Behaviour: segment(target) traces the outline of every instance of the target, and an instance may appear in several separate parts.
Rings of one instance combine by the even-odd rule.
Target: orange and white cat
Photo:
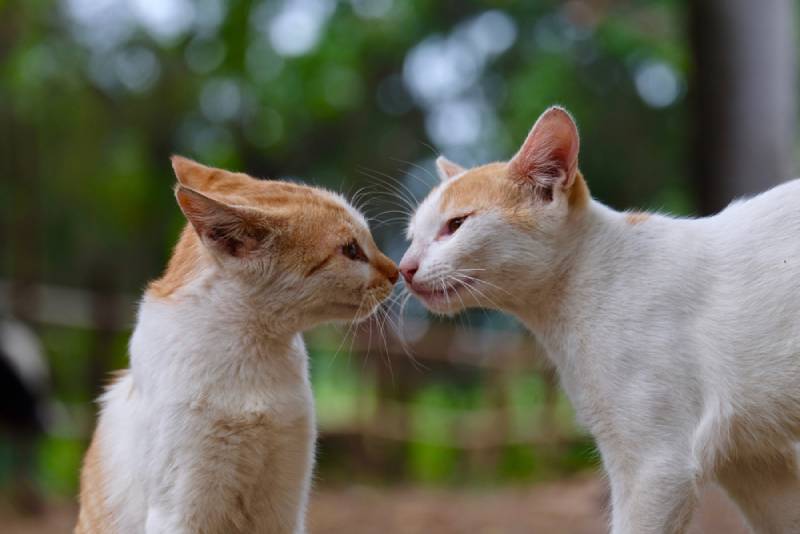
[[[555,365],[579,418],[594,434],[612,487],[612,529],[615,534],[681,533],[686,529],[701,482],[716,481],[726,489],[758,533],[800,533],[800,470],[796,443],[800,440],[800,180],[790,181],[754,198],[734,203],[713,218],[683,219],[643,213],[619,213],[592,199],[578,167],[579,137],[573,120],[562,108],[551,108],[538,120],[518,153],[507,163],[494,163],[467,170],[440,157],[438,168],[443,181],[420,205],[408,227],[409,248],[399,266],[409,288],[432,311],[451,314],[467,307],[497,308],[517,316],[540,340]]]
[[[82,470],[78,533],[168,533],[302,533],[312,471],[315,435],[314,412],[302,331],[323,322],[365,319],[391,291],[398,274],[394,263],[377,249],[363,216],[340,196],[321,189],[279,181],[258,180],[242,174],[207,167],[180,157],[171,160],[177,177],[176,198],[188,221],[163,276],[150,284],[141,303],[130,347],[131,365],[102,396],[100,418]]]

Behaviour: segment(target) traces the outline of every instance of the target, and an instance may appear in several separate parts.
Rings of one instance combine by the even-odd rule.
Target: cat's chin
[[[460,285],[456,285],[440,290],[427,290],[417,287],[410,287],[411,293],[417,297],[428,310],[434,313],[442,315],[452,315],[458,313],[466,308],[465,301],[469,295],[461,295],[463,287]]]
[[[331,310],[335,320],[349,322],[360,322],[369,318],[376,310],[378,305],[368,307],[361,304],[339,303],[335,303],[331,305]]]

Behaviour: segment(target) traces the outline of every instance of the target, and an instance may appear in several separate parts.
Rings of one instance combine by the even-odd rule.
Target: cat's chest
[[[616,361],[608,355],[615,349],[608,339],[599,339],[590,332],[584,332],[581,336],[564,337],[561,343],[548,349],[548,355],[556,365],[561,386],[572,404],[578,424],[596,435],[604,433],[610,425],[610,418],[619,402],[618,380],[614,376],[628,376],[619,369]]]
[[[204,395],[186,402],[175,408],[184,413],[193,424],[200,435],[208,436],[211,443],[235,445],[249,441],[265,443],[281,432],[296,431],[313,422],[314,413],[313,396],[308,381],[298,381],[293,383],[281,384],[271,383],[267,386],[233,389],[220,388],[217,394]]]
[[[162,456],[169,463],[158,469],[157,486],[175,503],[197,503],[187,521],[205,532],[264,532],[274,530],[263,525],[269,525],[273,514],[272,507],[281,506],[283,497],[276,497],[271,488],[282,487],[288,496],[296,494],[302,486],[305,474],[310,471],[315,433],[312,409],[288,418],[285,414],[268,412],[231,414],[212,409],[200,411],[198,406],[186,416],[194,422],[188,429],[191,438],[171,445],[169,454]],[[188,489],[188,495],[179,488]]]
[[[228,466],[238,478],[258,477],[260,471],[272,452],[288,443],[303,441],[313,438],[313,418],[312,411],[309,407],[291,414],[268,412],[236,414],[213,417],[206,417],[206,422],[198,437],[202,436],[202,445],[197,457],[206,459],[213,458]]]
[[[279,420],[288,420],[305,416],[313,406],[313,398],[309,381],[303,377],[297,376],[290,380],[273,377],[263,380],[256,379],[250,382],[245,382],[234,385],[223,383],[213,385],[189,403],[189,409],[198,414],[209,414],[217,420],[240,423],[245,428],[256,428],[270,419]]]

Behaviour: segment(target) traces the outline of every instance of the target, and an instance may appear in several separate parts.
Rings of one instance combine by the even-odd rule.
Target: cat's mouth
[[[455,280],[454,282],[444,283],[440,286],[431,288],[412,283],[407,285],[411,292],[422,300],[428,305],[434,305],[442,303],[450,304],[452,298],[459,298],[459,293],[465,284]]]

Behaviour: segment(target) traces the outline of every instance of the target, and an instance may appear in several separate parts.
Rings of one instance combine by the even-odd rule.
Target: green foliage
[[[536,449],[528,445],[510,445],[503,452],[502,461],[499,467],[500,476],[506,479],[516,481],[525,481],[531,479],[533,475],[541,470],[541,461],[537,454]]]
[[[60,399],[66,402],[81,403],[91,402],[88,377],[90,348],[92,333],[84,330],[51,327],[42,332],[41,339],[49,358],[53,383],[57,390]]]
[[[604,10],[580,3],[466,2],[456,7],[448,2],[394,2],[388,12],[374,19],[361,18],[349,3],[332,4],[315,47],[300,56],[281,56],[269,39],[269,23],[281,4],[241,0],[223,5],[224,18],[216,28],[188,30],[166,40],[153,38],[147,25],[134,27],[130,37],[106,46],[85,44],[99,29],[84,29],[68,9],[54,9],[54,0],[8,6],[0,35],[10,44],[0,74],[0,95],[9,107],[1,117],[18,157],[3,163],[5,174],[13,179],[3,199],[24,198],[16,218],[35,215],[32,230],[41,242],[36,277],[79,285],[88,283],[82,273],[111,253],[118,260],[111,283],[132,292],[158,271],[173,240],[180,216],[168,191],[173,180],[166,156],[178,151],[208,163],[246,170],[262,176],[298,176],[336,188],[352,189],[370,180],[356,172],[361,166],[397,176],[397,159],[423,162],[430,157],[430,133],[424,126],[434,108],[410,97],[402,82],[410,51],[420,42],[435,36],[451,39],[486,10],[502,10],[513,22],[516,36],[509,49],[490,59],[462,98],[480,94],[500,118],[495,135],[485,141],[486,149],[474,150],[468,145],[448,151],[476,161],[509,156],[540,112],[555,101],[570,106],[583,132],[583,168],[595,193],[613,204],[672,204],[676,196],[662,191],[686,191],[682,118],[676,128],[674,117],[682,117],[687,54],[681,26],[682,4],[671,2],[640,2]],[[680,86],[675,102],[663,109],[647,109],[634,89],[637,68],[648,61],[669,64]],[[4,214],[4,228],[16,223],[13,209]],[[2,273],[7,276],[23,268],[13,262]],[[226,113],[225,93],[238,103]],[[690,210],[689,194],[676,204]],[[20,238],[9,232],[11,251]],[[388,209],[376,199],[378,211]]]
[[[78,486],[78,478],[81,462],[85,447],[82,441],[77,439],[48,436],[41,441],[38,455],[40,474],[40,481],[44,489],[55,494],[65,496],[76,495]]]

